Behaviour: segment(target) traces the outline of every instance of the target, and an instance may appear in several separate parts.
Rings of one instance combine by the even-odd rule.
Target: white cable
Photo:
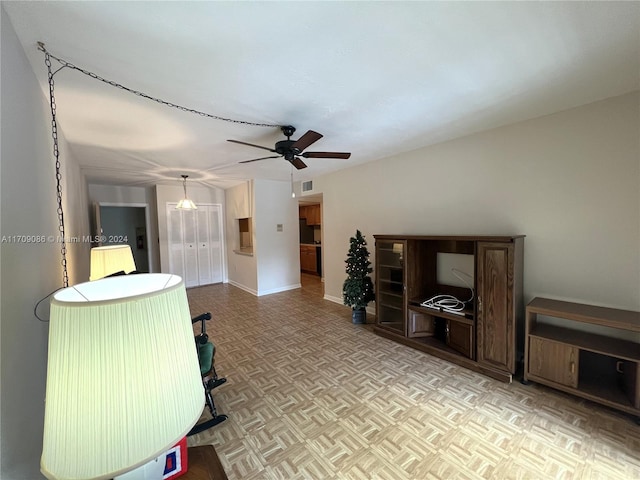
[[[426,307],[458,314],[464,310],[466,304],[470,302],[474,299],[474,290],[472,286],[470,286],[466,279],[461,276],[462,274],[470,279],[474,279],[471,275],[454,268],[450,269],[454,275],[464,283],[471,292],[471,297],[465,301],[458,300],[455,296],[440,294],[434,296],[422,302],[420,305]]]

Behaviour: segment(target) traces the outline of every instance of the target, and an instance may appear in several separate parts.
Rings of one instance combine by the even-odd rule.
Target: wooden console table
[[[213,445],[205,445],[203,446],[190,447],[187,449],[188,461],[188,466],[187,471],[183,476],[179,477],[182,480],[229,480],[216,453]]]
[[[628,337],[640,332],[640,312],[615,309],[542,298],[535,298],[526,306],[524,383],[531,380],[628,413],[640,418],[640,343],[610,336],[582,331],[577,324],[589,324],[625,332]],[[540,315],[571,321],[566,328],[537,321]],[[577,328],[571,328],[572,321]]]

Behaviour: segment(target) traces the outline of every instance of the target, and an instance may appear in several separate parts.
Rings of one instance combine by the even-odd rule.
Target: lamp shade
[[[176,206],[176,209],[189,210],[195,210],[198,208],[197,207],[193,201],[187,198],[184,198],[180,200]]]
[[[51,300],[44,431],[41,470],[48,479],[109,479],[138,467],[157,457],[184,437],[200,417],[204,404],[204,394],[184,283],[180,277],[168,274],[141,274],[100,279],[60,290]]]
[[[136,270],[135,264],[130,246],[126,245],[110,245],[92,248],[91,251],[91,263],[90,280],[96,280],[107,276],[117,272],[123,271],[126,273]]]

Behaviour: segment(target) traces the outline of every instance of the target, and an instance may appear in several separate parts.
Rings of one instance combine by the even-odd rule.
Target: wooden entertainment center
[[[517,345],[522,345],[524,307],[522,295],[524,236],[429,236],[407,235],[375,235],[376,319],[374,331],[378,334],[500,380],[510,382],[516,370]],[[422,306],[422,302],[437,294],[452,295],[463,301],[470,299],[460,313]],[[471,284],[474,294],[465,286],[449,284],[444,280],[448,262],[455,266],[459,260],[471,270]]]

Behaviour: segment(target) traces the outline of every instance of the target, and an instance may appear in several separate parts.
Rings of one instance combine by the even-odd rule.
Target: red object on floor
[[[187,469],[187,441],[185,436],[183,439],[165,453],[165,466],[163,480],[171,480],[179,477],[186,473]]]

